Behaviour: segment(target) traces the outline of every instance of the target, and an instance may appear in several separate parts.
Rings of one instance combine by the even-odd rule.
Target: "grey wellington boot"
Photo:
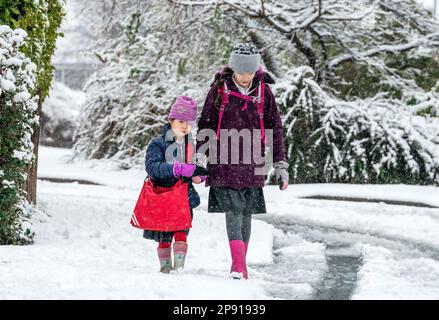
[[[171,273],[169,272],[173,269],[172,268],[171,247],[167,248],[157,248],[160,264],[160,272],[165,273]]]
[[[183,269],[184,267],[185,260],[188,246],[186,242],[176,241],[173,246],[174,254],[174,270]]]

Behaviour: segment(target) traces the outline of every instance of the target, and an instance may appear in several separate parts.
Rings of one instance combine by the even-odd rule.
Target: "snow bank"
[[[145,171],[140,169],[120,170],[118,162],[110,160],[102,160],[82,161],[79,159],[71,160],[72,154],[70,149],[66,149],[40,146],[39,162],[40,164],[38,172],[39,178],[48,177],[86,180],[100,184],[122,188],[126,188],[136,190],[140,188],[146,175]]]
[[[352,299],[405,299],[409,300],[416,299],[439,299],[439,262],[435,260],[426,258],[405,258],[399,257],[394,253],[387,249],[380,247],[365,245],[363,249],[363,260],[364,264],[358,274],[358,279],[357,286]]]
[[[397,184],[380,185],[362,184],[344,184],[329,183],[325,184],[299,184],[289,185],[288,189],[284,193],[270,192],[270,200],[275,201],[280,201],[285,198],[296,198],[314,196],[333,196],[372,199],[390,200],[408,202],[418,202],[432,206],[439,207],[439,187],[431,186],[424,186]],[[266,188],[275,188],[273,185]]]
[[[326,200],[318,200],[296,199],[287,195],[281,203],[275,193],[267,192],[268,207],[273,208],[269,211],[275,216],[295,224],[336,229],[334,230],[370,235],[388,240],[392,240],[409,243],[420,246],[425,246],[433,250],[439,250],[439,209],[418,208],[405,206],[396,206],[379,203],[372,203],[368,204],[349,202],[337,202]]]

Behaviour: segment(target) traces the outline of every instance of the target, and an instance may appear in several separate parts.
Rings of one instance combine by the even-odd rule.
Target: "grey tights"
[[[242,212],[225,212],[227,232],[229,241],[234,240],[242,240],[248,243],[250,238],[251,230],[251,222],[252,214],[246,214]]]

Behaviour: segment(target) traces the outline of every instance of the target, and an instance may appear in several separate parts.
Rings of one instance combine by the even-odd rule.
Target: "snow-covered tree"
[[[387,93],[373,99],[359,99],[349,102],[333,98],[323,91],[313,79],[313,70],[308,67],[300,67],[288,73],[276,87],[279,105],[284,115],[283,122],[286,133],[287,155],[289,162],[292,182],[300,183],[309,182],[397,183],[439,184],[439,122],[436,118],[414,115],[410,107],[402,105],[400,101],[386,98]]]
[[[88,157],[111,157],[141,163],[146,144],[164,120],[169,106],[177,94],[191,94],[202,104],[213,74],[226,61],[231,48],[237,41],[252,41],[261,51],[265,68],[278,77],[277,98],[284,102],[281,108],[287,136],[286,141],[293,181],[397,182],[428,183],[435,181],[436,161],[434,154],[436,145],[423,142],[400,132],[398,140],[389,133],[402,130],[395,119],[405,122],[410,132],[417,132],[427,140],[437,141],[434,123],[438,103],[437,80],[439,76],[439,24],[413,0],[313,0],[247,0],[182,0],[152,1],[142,7],[141,2],[127,0],[120,3],[110,2],[105,6],[112,14],[105,15],[101,25],[107,28],[103,53],[99,53],[105,66],[88,87],[89,100],[84,106],[82,126],[78,134],[77,152]],[[379,146],[374,139],[375,127],[379,123],[381,135],[388,137]],[[392,121],[378,118],[389,112]],[[361,147],[374,155],[361,155]],[[331,132],[340,135],[340,139],[331,137]],[[396,152],[397,156],[389,156],[386,152]]]
[[[34,96],[36,80],[36,66],[25,54],[20,52],[20,48],[23,44],[27,35],[25,31],[21,29],[12,30],[9,26],[0,25],[0,244],[20,244],[32,242],[33,233],[25,225],[28,215],[28,204],[23,189],[23,185],[27,177],[27,170],[34,159],[33,150],[34,146],[31,139],[34,129],[38,122],[38,117],[36,116],[38,96]]]
[[[368,99],[349,102],[327,99],[328,114],[322,120],[322,124],[318,132],[329,128],[321,140],[322,150],[329,150],[326,154],[323,173],[327,180],[332,181],[363,183],[401,183],[424,184],[439,184],[439,128],[437,119],[413,115],[411,111],[403,107],[397,100],[375,99]],[[320,143],[315,147],[320,149]]]
[[[83,106],[74,149],[78,155],[90,158],[110,158],[121,161],[121,166],[125,167],[143,163],[144,151],[151,137],[159,133],[173,102],[178,95],[190,94],[201,104],[205,93],[216,70],[224,64],[233,44],[217,23],[213,15],[207,29],[198,29],[197,18],[193,13],[168,1],[148,1],[140,6],[138,1],[116,2],[113,7],[108,1],[103,4],[100,13],[101,18],[96,28],[100,40],[95,51],[102,61],[102,66],[85,87],[86,101]],[[212,39],[213,34],[218,35],[218,39]]]
[[[434,87],[432,87],[429,92],[418,94],[420,95],[413,96],[411,101],[408,101],[408,104],[413,106],[413,110],[418,114],[428,116],[439,117],[439,79]]]
[[[436,111],[439,105],[437,82],[439,75],[439,24],[432,19],[430,14],[411,0],[359,0],[355,1],[323,0],[310,1],[260,0],[242,2],[237,0],[197,1],[172,1],[188,8],[220,10],[234,17],[268,44],[260,49],[264,52],[269,48],[274,54],[276,63],[282,71],[275,91],[281,103],[292,180],[296,182],[340,181],[345,182],[376,182],[438,183],[438,165],[437,152],[438,131],[434,129],[439,123],[429,116],[437,116]]]

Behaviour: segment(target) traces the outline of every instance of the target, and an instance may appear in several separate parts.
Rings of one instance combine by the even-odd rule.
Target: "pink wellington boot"
[[[240,240],[230,240],[229,243],[231,252],[232,260],[231,274],[234,279],[248,279],[248,275],[246,263],[246,250],[244,241]]]
[[[245,250],[245,255],[247,258],[248,247],[249,243],[248,242],[244,242]],[[232,272],[232,268],[233,266],[232,264],[230,271],[231,272]]]

